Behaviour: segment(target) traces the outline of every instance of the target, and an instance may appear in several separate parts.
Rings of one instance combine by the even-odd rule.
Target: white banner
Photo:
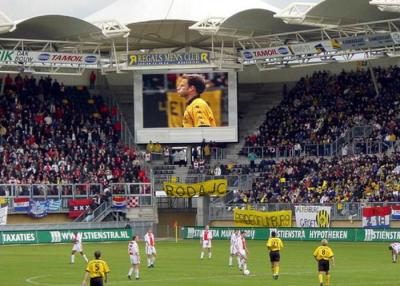
[[[8,207],[9,206],[5,206],[5,207],[0,208],[0,225],[6,225],[7,223]]]
[[[330,226],[331,208],[330,206],[295,206],[295,210],[296,224],[297,227],[307,227],[311,228],[328,227]]]
[[[291,51],[290,51],[288,46],[284,45],[286,46],[272,47],[264,48],[252,49],[242,50],[241,53],[242,57],[246,60],[255,60],[271,58],[282,57],[286,56],[291,55]]]
[[[289,47],[292,53],[296,55],[313,54],[317,54],[327,52],[331,52],[337,50],[333,44],[331,40],[327,40],[323,41],[319,41],[306,43],[289,45]]]
[[[99,55],[95,54],[76,54],[68,53],[46,52],[29,51],[9,50],[0,50],[0,63],[9,64],[20,65],[35,64],[39,63],[46,64],[69,64],[90,65],[94,65],[98,64],[99,60]]]

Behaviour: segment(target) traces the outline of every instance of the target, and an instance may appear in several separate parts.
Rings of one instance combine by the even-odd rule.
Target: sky
[[[109,5],[118,0],[39,0],[0,0],[0,10],[6,14],[11,20],[15,21],[33,17],[31,16],[50,14],[61,14],[79,18],[83,18]],[[261,0],[278,8],[283,8],[293,2],[306,2],[317,3],[322,1],[320,0],[299,0],[295,1],[291,0]],[[163,2],[167,0],[159,0]],[[239,0],[243,2],[247,0]]]

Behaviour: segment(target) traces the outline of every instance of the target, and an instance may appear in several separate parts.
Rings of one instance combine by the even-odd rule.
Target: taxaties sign
[[[169,65],[195,65],[210,64],[210,52],[197,52],[175,53],[135,53],[137,52],[128,55],[128,66],[146,66]]]

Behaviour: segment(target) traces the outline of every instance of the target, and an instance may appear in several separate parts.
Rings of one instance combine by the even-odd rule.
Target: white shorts
[[[140,264],[140,257],[136,255],[130,255],[130,260],[131,264],[135,265]]]
[[[205,248],[211,248],[212,247],[211,244],[211,240],[203,240],[202,247]]]
[[[81,243],[76,243],[78,244],[74,244],[72,250],[72,251],[79,252],[83,252],[83,248]]]
[[[245,251],[246,250],[239,250],[238,253],[242,258],[247,259],[247,255]]]
[[[151,255],[156,254],[156,250],[154,246],[148,246],[144,247],[146,248],[145,250],[147,255]]]
[[[230,254],[232,255],[236,255],[237,253],[236,249],[232,244],[230,247]]]

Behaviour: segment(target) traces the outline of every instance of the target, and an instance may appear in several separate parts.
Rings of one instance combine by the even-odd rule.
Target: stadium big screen
[[[204,138],[206,141],[227,142],[237,142],[237,74],[233,71],[203,71],[186,71],[170,72],[138,73],[134,73],[135,125],[135,137],[137,143],[147,143],[150,141],[164,143],[190,143],[201,142]],[[200,75],[205,81],[205,90],[199,95],[205,107],[210,109],[214,123],[212,127],[184,127],[183,122],[185,111],[190,103],[183,96],[179,94],[177,89],[184,75],[194,75],[192,74]],[[195,104],[194,108],[199,107]]]

